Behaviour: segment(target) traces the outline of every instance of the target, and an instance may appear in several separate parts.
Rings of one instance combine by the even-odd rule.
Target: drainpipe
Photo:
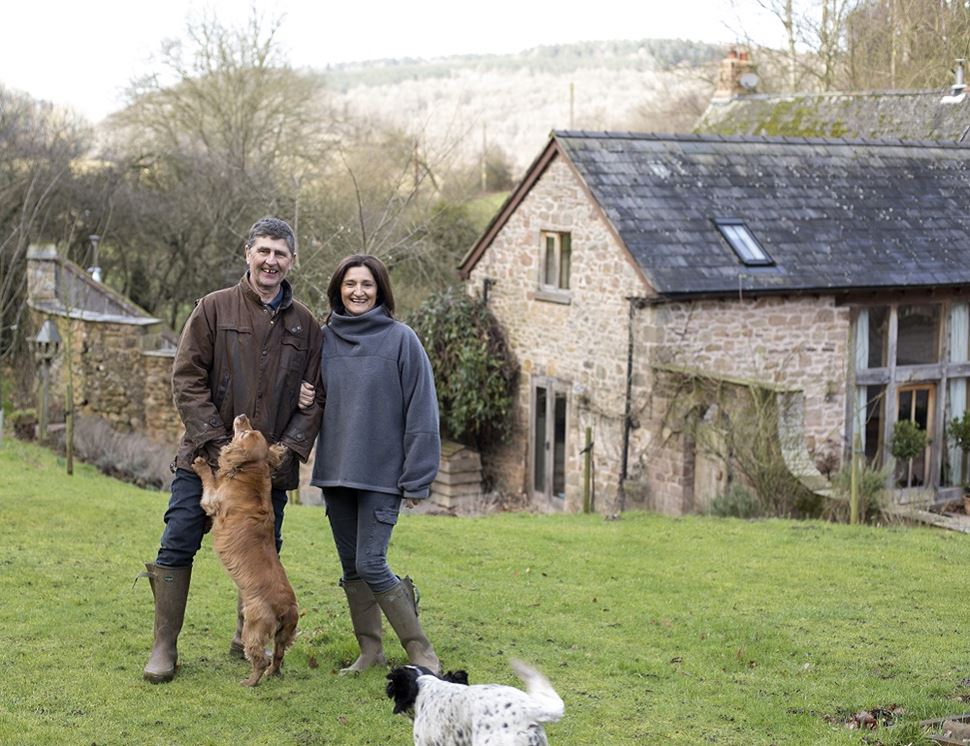
[[[625,484],[628,474],[629,448],[630,434],[633,425],[632,410],[632,389],[634,346],[634,323],[637,310],[642,309],[646,304],[646,299],[639,297],[627,297],[628,304],[628,338],[626,384],[624,412],[623,442],[620,481],[620,513],[625,509]]]

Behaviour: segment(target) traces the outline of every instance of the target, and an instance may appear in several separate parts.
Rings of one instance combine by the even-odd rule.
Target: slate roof
[[[28,260],[53,262],[55,266],[55,289],[56,297],[43,299],[29,298],[28,305],[42,312],[90,321],[142,326],[152,326],[161,323],[160,319],[153,317],[126,297],[94,279],[77,264],[57,255],[51,247],[31,248],[28,254]]]
[[[777,138],[674,136],[627,133],[555,131],[549,144],[476,245],[462,262],[465,277],[546,165],[557,153],[568,159],[657,294],[669,296],[825,291],[886,288],[970,285],[970,146],[947,143],[916,143]],[[742,219],[775,262],[772,267],[745,266],[715,228],[714,218]]]
[[[879,92],[771,95],[763,94],[744,95],[722,101],[713,100],[693,130],[699,134],[823,137],[833,138],[844,137],[875,139],[898,138],[905,140],[941,140],[970,142],[970,94],[958,103],[941,103],[950,90],[943,89],[936,91],[901,91]]]

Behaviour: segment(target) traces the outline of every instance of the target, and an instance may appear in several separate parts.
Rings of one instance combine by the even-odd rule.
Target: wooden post
[[[48,397],[50,361],[45,359],[41,363],[41,373],[42,377],[40,397],[39,428],[39,439],[41,443],[46,443],[48,438]]]
[[[575,93],[574,83],[570,81],[569,88],[569,127],[572,131],[574,127],[574,115]]]
[[[69,363],[67,365],[67,391],[65,397],[66,398],[67,412],[65,419],[64,438],[64,450],[67,461],[67,471],[68,475],[74,474],[74,366]],[[67,355],[70,356],[71,352],[70,345],[67,350]],[[68,335],[68,342],[72,338]]]
[[[482,192],[486,192],[488,184],[487,177],[487,123],[483,122],[482,127],[482,147],[480,163],[480,187]]]
[[[67,475],[73,475],[74,437],[74,427],[75,423],[74,412],[73,371],[73,320],[68,319],[67,327],[65,356],[64,360],[67,370],[66,397],[66,422],[65,435],[66,471]]]
[[[859,487],[858,483],[859,479],[859,455],[862,447],[860,434],[856,433],[854,437],[850,469],[850,524],[855,525],[859,523]]]
[[[591,510],[591,477],[592,455],[592,444],[591,427],[585,427],[585,434],[584,461],[583,486],[583,512],[588,514]]]

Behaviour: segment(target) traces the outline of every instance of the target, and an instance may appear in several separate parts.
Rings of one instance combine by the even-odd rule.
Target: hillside
[[[713,70],[725,51],[723,47],[680,40],[633,40],[536,47],[513,55],[472,55],[423,60],[383,60],[332,67],[323,72],[335,109],[389,123],[416,137],[431,154],[453,150],[463,160],[476,160],[484,148],[499,148],[507,155],[517,174],[524,170],[545,143],[551,128],[687,131],[705,107],[713,87]]]

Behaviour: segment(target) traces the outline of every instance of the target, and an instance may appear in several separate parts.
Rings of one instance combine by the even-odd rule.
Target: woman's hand
[[[299,396],[298,405],[300,409],[306,409],[310,407],[314,401],[315,389],[308,381],[302,381]]]

